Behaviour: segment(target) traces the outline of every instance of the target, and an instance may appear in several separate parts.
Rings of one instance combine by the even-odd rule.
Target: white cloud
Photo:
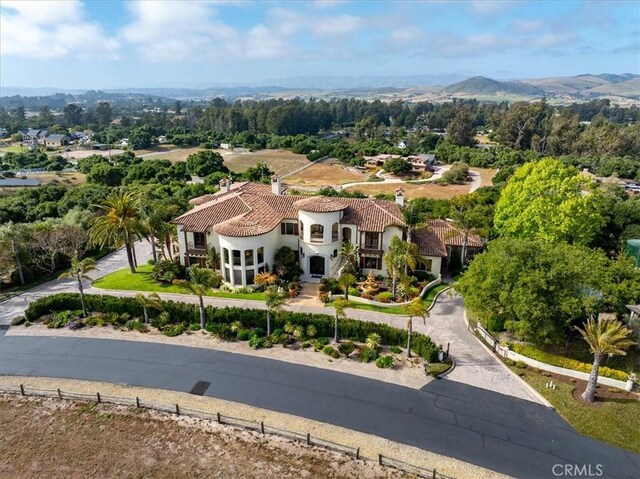
[[[86,19],[83,5],[79,0],[67,1],[34,2],[28,1],[3,1],[0,5],[0,51],[2,55],[18,55],[22,57],[41,58],[60,58],[68,56],[87,57],[99,55],[114,58],[119,45],[116,39],[107,35],[100,26]]]
[[[310,22],[310,29],[316,34],[322,36],[330,36],[350,34],[362,28],[366,25],[366,21],[363,18],[349,15],[338,15],[340,16],[320,18]]]
[[[509,27],[510,30],[517,33],[531,33],[539,31],[544,27],[544,23],[540,20],[514,20]]]
[[[264,25],[259,24],[245,32],[239,30],[226,24],[218,18],[213,7],[219,2],[153,2],[140,1],[128,3],[128,10],[134,19],[120,31],[123,42],[136,46],[143,59],[152,62],[223,60],[227,59],[236,60],[274,58],[285,54],[291,49],[276,32]]]
[[[480,15],[492,15],[498,13],[507,9],[511,7],[515,2],[512,0],[471,0],[469,4],[473,12]]]

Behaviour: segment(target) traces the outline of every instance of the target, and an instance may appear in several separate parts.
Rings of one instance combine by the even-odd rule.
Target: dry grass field
[[[305,155],[297,154],[287,150],[280,150],[268,149],[249,152],[235,152],[227,150],[219,149],[215,150],[222,155],[226,165],[231,171],[239,173],[243,172],[248,168],[256,165],[259,163],[265,163],[269,169],[278,174],[284,174],[292,171],[309,164],[309,161]]]
[[[265,437],[258,434],[191,418],[173,416],[120,406],[77,403],[66,401],[0,396],[0,423],[3,427],[0,443],[3,455],[0,465],[0,477],[7,479],[34,477],[57,479],[94,478],[205,478],[209,477],[259,479],[273,477],[285,479],[302,478],[353,478],[376,479],[410,477],[395,470],[381,467],[374,461],[356,461],[346,456],[276,437]]]
[[[492,186],[492,180],[496,174],[498,170],[489,168],[472,168],[471,170],[479,173],[481,181],[481,187]]]
[[[168,160],[173,162],[186,161],[187,157],[201,150],[199,147],[176,147],[172,145],[168,148],[163,145],[157,148],[159,149],[147,150],[138,150],[135,152],[137,156],[141,156],[145,159],[149,159]]]
[[[295,187],[295,185],[320,187],[325,186],[334,186],[347,183],[367,181],[368,174],[350,170],[336,164],[328,162],[322,162],[314,165],[292,176],[287,177],[285,180],[287,184]]]
[[[83,184],[86,182],[86,175],[78,172],[68,172],[66,173],[47,173],[36,175],[29,175],[27,179],[37,179],[41,181],[40,185],[55,184],[63,186],[75,186]],[[31,188],[29,187],[0,187],[0,195],[14,193],[23,188]]]
[[[418,185],[414,184],[382,183],[372,183],[367,185],[358,185],[346,188],[347,191],[360,191],[367,195],[374,196],[379,193],[394,194],[398,188],[403,188],[406,199],[412,199],[422,197],[437,199],[450,199],[456,196],[467,194],[470,188],[469,185],[446,185],[426,184]]]

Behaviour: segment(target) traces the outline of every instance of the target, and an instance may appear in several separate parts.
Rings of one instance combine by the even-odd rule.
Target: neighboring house
[[[23,140],[23,144],[32,148],[39,146],[52,147],[50,148],[59,147],[68,144],[69,140],[69,136],[62,134],[53,134],[46,130],[33,129],[22,132]]]
[[[398,143],[397,147],[401,149],[405,149],[407,146],[405,142],[403,141],[402,141]]]
[[[172,221],[177,226],[180,262],[186,266],[197,264],[205,267],[208,251],[213,248],[219,253],[224,281],[234,287],[253,285],[255,275],[273,267],[275,251],[285,245],[294,251],[305,281],[313,281],[325,276],[337,277],[345,262],[338,254],[343,243],[354,242],[360,247],[359,264],[366,274],[371,270],[377,275],[387,275],[383,257],[393,236],[404,237],[405,229],[401,207],[404,203],[404,194],[400,189],[396,194],[396,202],[370,198],[350,198],[286,195],[279,177],[273,177],[271,186],[252,182],[232,183],[226,179],[221,180],[219,192],[190,200],[195,208]],[[441,272],[442,261],[449,253],[447,239],[443,237],[439,240],[424,239],[424,250],[429,256],[425,269],[436,276]],[[455,247],[455,239],[450,246]]]
[[[409,155],[406,159],[411,165],[413,170],[417,172],[421,172],[430,171],[435,161],[435,155],[431,154],[421,154],[419,155]]]

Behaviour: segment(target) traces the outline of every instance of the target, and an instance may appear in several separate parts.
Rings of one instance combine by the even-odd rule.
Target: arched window
[[[351,241],[351,228],[347,227],[343,227],[342,230],[342,234],[343,242],[346,243],[350,243]]]
[[[323,241],[324,228],[322,225],[318,224],[313,224],[311,227],[310,234],[311,232],[311,236],[310,238],[311,242],[322,243]]]
[[[332,227],[332,242],[334,242],[338,241],[339,237],[339,225],[338,223],[334,223]]]

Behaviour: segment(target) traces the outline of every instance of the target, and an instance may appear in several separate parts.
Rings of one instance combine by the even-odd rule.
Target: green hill
[[[544,91],[532,85],[520,82],[502,81],[498,81],[485,77],[478,76],[450,85],[444,89],[445,92],[451,94],[486,95],[506,94],[519,95],[540,96],[544,96]]]

